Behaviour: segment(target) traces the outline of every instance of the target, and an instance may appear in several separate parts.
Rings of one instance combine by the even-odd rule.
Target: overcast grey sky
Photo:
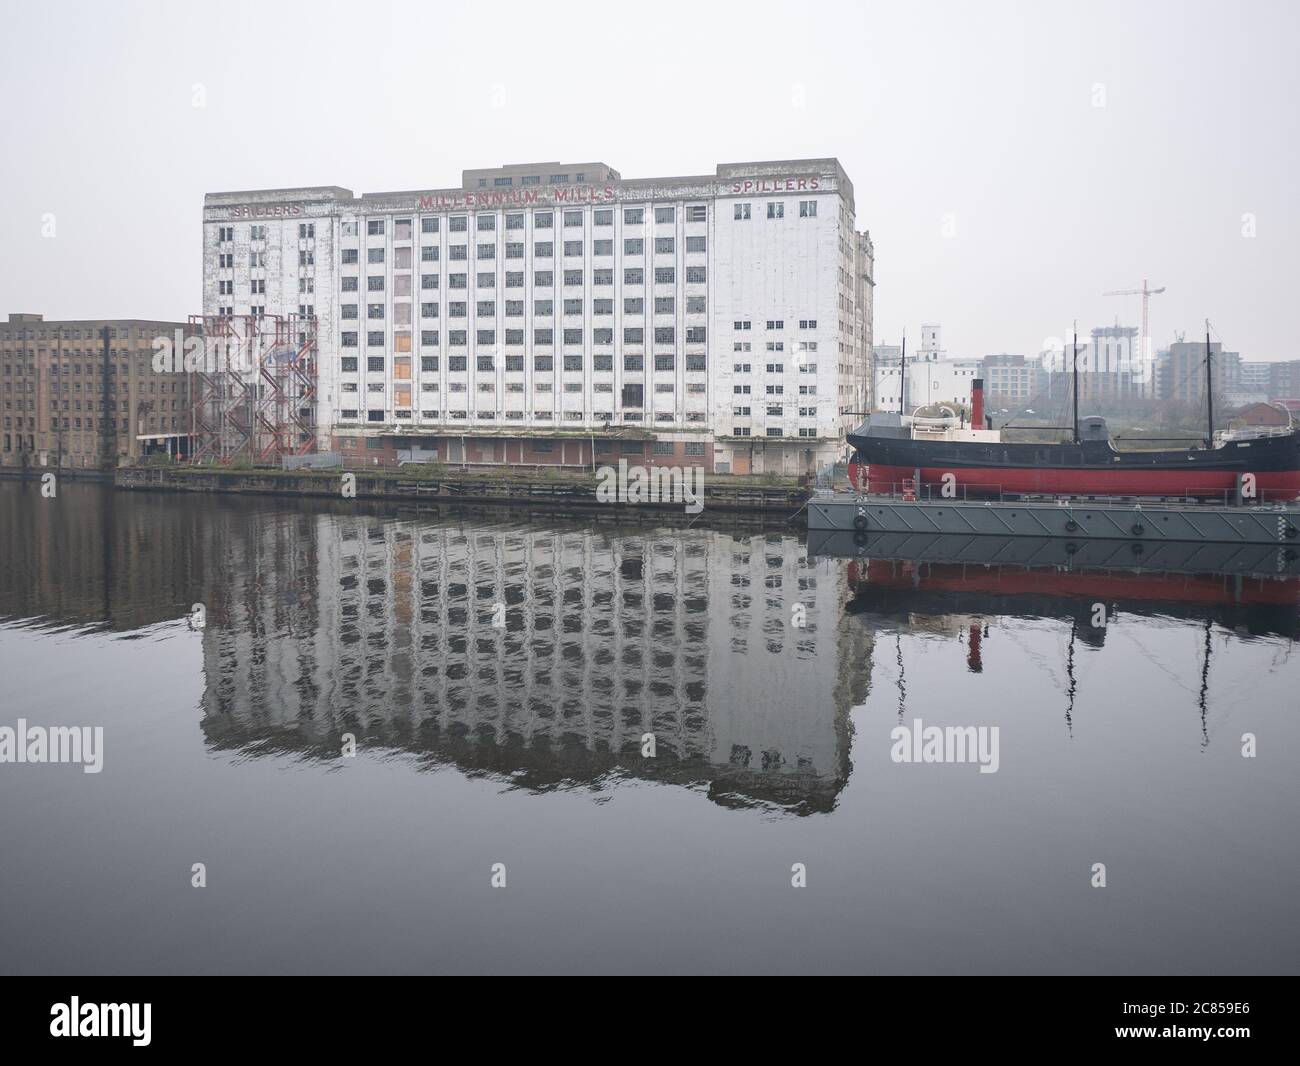
[[[50,317],[182,317],[201,308],[200,218],[204,191],[336,183],[357,192],[452,187],[463,169],[537,160],[605,161],[627,177],[711,173],[718,162],[836,155],[855,184],[858,222],[876,242],[876,343],[938,320],[949,353],[1034,352],[1078,317],[1081,326],[1139,322],[1139,298],[1102,298],[1103,290],[1140,286],[1143,276],[1170,291],[1152,300],[1152,334],[1158,345],[1210,318],[1227,346],[1250,358],[1300,358],[1291,309],[1297,286],[1300,2],[1051,2],[736,4],[509,3],[85,2],[3,0],[0,312],[35,311]],[[1253,215],[1255,237],[1243,237],[1245,215]]]

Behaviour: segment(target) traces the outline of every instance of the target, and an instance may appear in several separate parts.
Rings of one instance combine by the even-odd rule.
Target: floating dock
[[[1211,573],[1257,577],[1300,577],[1300,547],[1285,547],[1277,544],[1167,541],[1158,542],[1097,538],[1076,541],[1062,538],[931,533],[852,533],[845,531],[808,531],[808,553],[815,557],[897,560],[913,564],[934,563],[982,566],[1007,566],[1079,570],[1096,569],[1194,574]]]
[[[1167,541],[1285,546],[1300,552],[1300,504],[1247,504],[1232,506],[1209,503],[1056,498],[1008,501],[913,499],[884,495],[831,494],[814,496],[807,505],[807,523],[809,531],[840,531],[866,538],[880,534],[961,534],[981,536],[1060,538],[1076,542],[1098,539],[1128,541],[1149,549],[1153,542]]]

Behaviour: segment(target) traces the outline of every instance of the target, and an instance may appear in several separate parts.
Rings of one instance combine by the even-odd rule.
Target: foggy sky
[[[711,173],[718,162],[838,156],[855,185],[858,226],[870,230],[876,247],[875,342],[940,321],[949,354],[1034,353],[1071,325],[1139,324],[1139,298],[1102,298],[1103,290],[1138,287],[1144,277],[1170,291],[1152,300],[1152,336],[1161,347],[1179,330],[1197,338],[1207,316],[1227,348],[1250,358],[1300,358],[1290,307],[1297,281],[1298,3],[903,3],[731,4],[519,3],[83,3],[3,1],[0,314],[25,310],[56,318],[121,317],[176,319],[201,310],[200,212],[204,192],[333,183],[360,192],[456,187],[462,169],[532,161],[607,162],[626,178]],[[55,237],[41,235],[46,215],[54,215]],[[1241,236],[1249,212],[1257,236]]]

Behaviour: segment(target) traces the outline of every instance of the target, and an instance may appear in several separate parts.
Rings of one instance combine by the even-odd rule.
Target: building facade
[[[1151,399],[1155,397],[1157,376],[1155,360],[1143,357],[1138,328],[1117,325],[1092,329],[1090,345],[1080,353],[1079,372],[1080,403],[1106,405]]]
[[[920,407],[937,404],[964,407],[970,404],[971,384],[982,373],[982,364],[979,360],[947,358],[942,347],[940,324],[924,324],[921,328],[921,342],[906,354],[906,393],[901,390],[902,345],[876,345],[873,356],[873,410],[899,411],[904,403],[908,414]]]
[[[1206,400],[1206,345],[1200,341],[1179,341],[1172,343],[1161,359],[1158,378],[1161,399],[1169,402],[1185,404],[1203,404]],[[1210,345],[1214,390],[1222,403],[1230,377],[1228,363],[1219,341]]]
[[[1300,398],[1300,360],[1286,360],[1272,363],[1269,368],[1269,377],[1268,392],[1270,400],[1284,400]]]
[[[1267,399],[1271,383],[1271,368],[1274,364],[1262,361],[1241,360],[1238,369],[1238,386],[1243,393],[1258,394]]]
[[[40,314],[9,314],[7,323],[0,323],[0,402],[4,403],[0,433],[0,466],[95,468],[119,465],[156,450],[184,455],[189,432],[188,374],[156,372],[153,367],[154,343],[159,336],[170,338],[189,329],[184,323],[144,320],[89,320],[45,321]]]
[[[1014,354],[1002,353],[986,355],[983,361],[983,372],[987,401],[991,406],[1017,408],[1023,407],[1047,392],[1048,376],[1040,358]]]
[[[633,448],[640,441],[648,462],[691,462],[716,471],[801,473],[843,456],[846,435],[869,405],[873,252],[869,234],[857,230],[853,186],[835,159],[719,165],[711,176],[625,180],[605,163],[528,165],[465,171],[458,188],[361,195],[335,187],[208,194],[204,208],[204,316],[307,315],[317,320],[319,392],[315,400],[319,447],[388,458],[404,447],[437,452],[440,460],[468,463],[589,465],[617,439]]]

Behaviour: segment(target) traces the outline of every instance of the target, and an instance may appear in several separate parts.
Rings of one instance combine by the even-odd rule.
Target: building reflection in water
[[[386,515],[364,504],[115,493],[83,484],[63,487],[57,501],[42,501],[37,485],[0,484],[0,620],[136,635],[204,604],[202,730],[211,749],[253,758],[285,755],[333,765],[349,732],[364,752],[409,753],[422,768],[446,766],[531,789],[606,788],[623,776],[700,788],[719,803],[808,813],[832,809],[850,774],[850,710],[866,701],[875,640],[883,635],[888,674],[897,677],[899,714],[909,708],[901,634],[961,640],[966,670],[979,673],[988,641],[1020,643],[1024,620],[1060,618],[1070,633],[1057,672],[1067,727],[1074,713],[1076,646],[1105,649],[1109,629],[1090,621],[1099,602],[1110,621],[1136,615],[1193,620],[1203,629],[1199,703],[1205,719],[1210,632],[1216,626],[1248,638],[1300,638],[1295,564],[1234,558],[1239,572],[1214,575],[1081,566],[1077,557],[1054,559],[1055,543],[877,543],[842,547],[785,534],[581,523],[515,512]],[[1051,566],[1002,563],[1011,549]],[[656,757],[641,756],[646,733],[654,733]],[[1024,647],[1024,662],[1038,662],[1041,650]]]
[[[183,616],[195,600],[195,590],[204,584],[204,556],[195,550],[208,520],[208,508],[189,506],[171,496],[153,493],[127,497],[101,486],[63,479],[53,500],[42,497],[40,480],[19,481],[0,479],[0,620],[22,620],[25,624],[84,627],[113,632],[127,632]]]
[[[0,620],[133,634],[158,623],[183,620],[194,603],[204,604],[202,732],[214,749],[337,760],[345,733],[354,733],[362,749],[405,749],[435,766],[450,762],[468,773],[490,773],[525,788],[600,787],[620,774],[705,788],[719,804],[773,804],[798,813],[830,810],[849,776],[850,710],[866,698],[873,639],[844,615],[848,577],[835,561],[809,562],[802,541],[793,535],[570,523],[536,515],[524,526],[515,511],[395,520],[363,504],[117,493],[86,484],[62,485],[57,502],[41,499],[38,484],[0,483]],[[655,758],[641,756],[645,733],[655,734]]]
[[[220,557],[209,592],[204,648],[203,730],[211,745],[252,754],[291,751],[327,760],[338,759],[346,732],[362,746],[419,752],[430,767],[451,763],[470,773],[490,773],[525,788],[599,787],[617,774],[705,787],[719,804],[768,803],[796,812],[828,811],[849,777],[849,710],[866,697],[872,637],[843,616],[847,587],[843,566],[810,564],[797,537],[682,529],[544,528],[461,520],[398,520],[331,512],[243,523],[204,539]],[[655,758],[641,755],[646,733],[654,734]],[[804,626],[793,624],[796,604],[807,610]]]

